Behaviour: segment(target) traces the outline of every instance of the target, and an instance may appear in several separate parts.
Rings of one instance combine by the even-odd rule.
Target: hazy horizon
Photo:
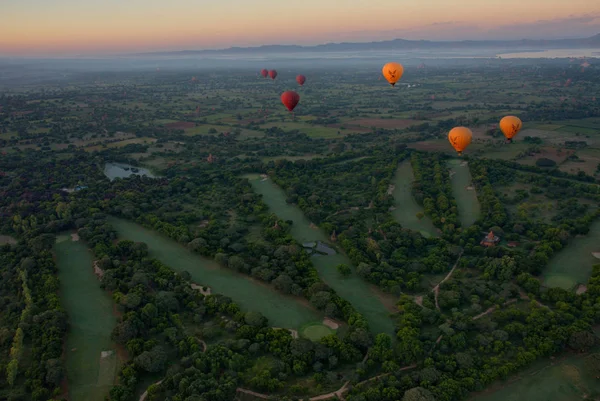
[[[518,0],[491,0],[481,3],[474,0],[457,0],[451,4],[442,0],[432,0],[426,4],[416,0],[408,0],[403,3],[391,0],[345,0],[342,5],[332,0],[305,0],[302,4],[276,3],[266,0],[223,0],[216,3],[200,0],[173,0],[166,2],[155,0],[132,0],[125,2],[114,0],[95,2],[88,0],[21,0],[4,4],[0,20],[0,56],[46,56],[111,55],[142,52],[215,49],[280,44],[311,45],[344,41],[367,42],[399,38],[433,40],[535,39],[582,38],[600,33],[600,5],[586,0],[533,0],[526,2]]]

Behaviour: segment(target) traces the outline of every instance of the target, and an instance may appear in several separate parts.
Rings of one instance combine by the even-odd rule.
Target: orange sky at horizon
[[[355,41],[363,37],[364,41],[396,38],[391,32],[384,39],[385,31],[401,31],[404,38],[413,31],[421,36],[409,39],[452,39],[441,33],[447,23],[472,31],[479,29],[487,29],[516,24],[530,24],[540,20],[553,20],[576,15],[600,15],[600,6],[588,0],[487,0],[483,2],[476,0],[429,0],[426,4],[420,0],[304,0],[301,6],[296,3],[275,2],[271,0],[220,0],[216,2],[204,0],[101,0],[21,0],[2,5],[0,17],[0,54],[73,53],[113,53],[137,51],[196,49],[269,44],[311,44],[341,41],[350,36]],[[593,24],[600,24],[599,18]]]

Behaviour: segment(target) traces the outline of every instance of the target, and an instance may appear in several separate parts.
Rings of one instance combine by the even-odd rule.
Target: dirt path
[[[435,286],[432,291],[434,294],[436,309],[440,311],[439,303],[438,305],[439,286],[449,279],[450,278],[457,267],[460,260],[464,252],[462,249],[454,265],[451,270],[442,281]]]
[[[148,391],[147,390],[140,396],[139,401],[145,401],[148,395]],[[157,385],[161,384],[163,380],[161,380],[157,382],[152,385]]]
[[[522,300],[531,300],[527,294],[521,289],[520,288],[519,294]],[[543,307],[547,309],[551,309],[550,307],[544,304],[537,300],[534,300],[534,301],[538,306]]]
[[[242,388],[237,388],[236,391],[254,396],[258,398],[265,399],[270,399],[270,397],[269,395],[253,392],[253,391]],[[139,400],[142,401],[144,400]]]

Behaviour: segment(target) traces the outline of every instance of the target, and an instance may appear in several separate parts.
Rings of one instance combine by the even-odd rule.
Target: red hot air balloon
[[[277,71],[275,70],[272,70],[268,71],[268,74],[271,78],[273,81],[277,76]]]
[[[298,75],[296,78],[297,83],[301,86],[305,83],[306,79],[307,78],[303,75]]]
[[[266,78],[267,77],[269,73],[267,69],[262,69],[260,73],[261,74],[263,78]]]
[[[281,100],[285,107],[291,112],[295,108],[298,103],[300,99],[300,97],[297,92],[291,91],[285,91],[281,96]]]

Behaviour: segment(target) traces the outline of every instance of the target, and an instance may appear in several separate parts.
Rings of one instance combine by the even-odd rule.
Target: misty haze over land
[[[344,68],[379,68],[381,64],[393,59],[400,60],[409,68],[425,63],[430,67],[442,67],[468,65],[498,66],[516,62],[527,64],[544,62],[549,63],[556,58],[575,57],[600,58],[600,34],[591,37],[579,39],[544,40],[454,41],[396,40],[362,43],[332,43],[314,46],[276,45],[243,48],[237,47],[218,50],[189,50],[92,57],[64,58],[34,58],[0,57],[0,85],[6,87],[54,81],[65,81],[73,79],[73,75],[88,72],[160,71],[225,69],[230,70],[272,68],[289,68],[320,69],[339,68],[342,61]]]

